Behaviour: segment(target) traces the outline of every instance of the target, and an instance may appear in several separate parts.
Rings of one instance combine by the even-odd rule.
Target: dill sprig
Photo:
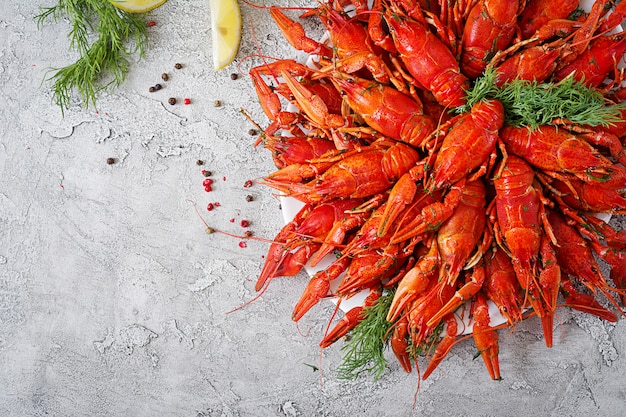
[[[474,104],[482,100],[489,98],[501,100],[505,110],[505,124],[516,126],[527,126],[531,128],[536,128],[545,124],[549,124],[558,119],[567,120],[574,123],[592,126],[607,125],[620,121],[620,111],[625,108],[623,104],[611,104],[607,102],[599,91],[588,87],[570,76],[557,83],[537,83],[536,81],[514,80],[498,88],[494,83],[497,75],[495,69],[490,69],[475,81],[472,89],[467,92],[467,104],[456,109],[459,113],[469,111]]]
[[[129,57],[138,51],[140,60],[144,55],[147,42],[147,25],[141,15],[126,12],[116,7],[107,0],[59,0],[55,6],[42,8],[40,14],[35,17],[40,28],[49,17],[56,21],[65,16],[69,19],[71,27],[68,37],[70,41],[70,48],[77,50],[80,56],[76,62],[61,68],[51,68],[52,74],[44,80],[53,82],[53,99],[61,108],[62,112],[70,106],[72,89],[76,89],[83,100],[85,107],[95,106],[97,97],[102,90],[118,86],[124,81],[129,69]],[[96,38],[91,44],[89,38]]]
[[[354,379],[364,372],[373,373],[374,379],[378,379],[385,370],[387,362],[384,355],[384,351],[390,338],[389,329],[393,325],[385,320],[395,293],[392,290],[382,295],[374,305],[364,307],[364,319],[350,332],[351,338],[341,349],[345,352],[342,363],[338,369],[338,379]]]

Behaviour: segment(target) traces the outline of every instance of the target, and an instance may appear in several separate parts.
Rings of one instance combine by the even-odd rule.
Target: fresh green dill
[[[36,18],[39,28],[50,18],[56,21],[66,16],[69,20],[71,28],[68,35],[70,47],[79,53],[79,59],[72,64],[61,68],[51,68],[52,75],[45,79],[53,84],[53,100],[64,110],[70,107],[72,90],[76,89],[83,100],[85,107],[95,106],[97,97],[101,91],[111,87],[117,87],[124,81],[129,69],[129,57],[138,51],[139,58],[143,58],[148,39],[146,23],[141,15],[126,12],[116,7],[107,0],[58,0],[57,4],[51,7],[41,8],[41,13]],[[95,40],[90,43],[90,38]]]
[[[341,348],[344,352],[343,362],[338,369],[338,379],[354,379],[364,372],[373,373],[375,380],[379,378],[385,370],[387,362],[384,355],[384,351],[390,338],[389,329],[393,325],[385,320],[394,296],[393,290],[382,295],[374,305],[365,307],[363,320],[351,331],[351,339]]]
[[[569,122],[591,126],[606,125],[620,121],[621,111],[626,107],[622,104],[609,104],[597,90],[587,87],[570,76],[557,83],[537,83],[536,81],[514,80],[498,88],[494,83],[497,75],[495,69],[488,69],[481,77],[476,80],[472,89],[467,92],[467,104],[456,109],[459,113],[469,111],[475,103],[488,98],[501,100],[505,110],[505,124],[516,126],[526,126],[533,128],[552,123],[556,120],[565,120]]]

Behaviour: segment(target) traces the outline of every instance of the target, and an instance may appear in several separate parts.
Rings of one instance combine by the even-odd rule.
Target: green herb
[[[534,129],[545,124],[549,124],[558,119],[591,126],[605,125],[621,121],[621,115],[620,111],[626,108],[623,104],[608,104],[601,93],[584,85],[570,76],[557,83],[537,83],[536,81],[514,80],[498,88],[494,83],[497,75],[495,69],[488,69],[481,77],[476,80],[472,89],[467,92],[467,104],[456,109],[459,113],[469,111],[474,104],[482,100],[489,98],[501,100],[505,110],[505,124],[516,126],[528,126]]]
[[[314,373],[315,372],[319,370],[319,368],[317,366],[306,363],[303,364],[310,367],[311,367]]]
[[[129,69],[129,57],[137,51],[142,59],[147,43],[147,25],[140,15],[126,12],[114,6],[107,0],[59,0],[57,5],[41,9],[41,13],[35,17],[40,28],[49,17],[56,21],[65,16],[70,20],[71,29],[68,35],[70,42],[70,48],[77,50],[80,56],[76,62],[65,67],[51,69],[54,73],[45,80],[53,82],[53,98],[63,111],[69,107],[72,89],[76,89],[87,107],[91,104],[95,107],[97,97],[100,92],[110,87],[117,87],[124,81]],[[134,40],[134,46],[129,44],[130,39]],[[95,39],[91,44],[89,39]]]
[[[384,351],[390,338],[389,329],[393,325],[385,320],[394,296],[393,290],[384,294],[371,306],[366,306],[364,310],[364,318],[351,332],[351,339],[342,348],[345,352],[342,363],[338,369],[338,379],[354,379],[364,372],[374,373],[374,378],[378,379],[385,370],[387,362],[384,356]]]

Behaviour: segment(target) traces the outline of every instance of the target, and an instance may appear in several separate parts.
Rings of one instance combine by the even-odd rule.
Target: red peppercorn
[[[208,185],[204,187],[205,191],[207,192],[211,192],[212,190],[211,186],[209,185]]]
[[[207,186],[209,186],[213,184],[213,180],[209,178],[208,178],[203,181],[203,185],[206,187]]]
[[[244,184],[244,188],[250,188],[253,184],[254,183],[250,180],[247,180]]]
[[[232,217],[229,221],[232,223],[234,223],[235,219],[233,218]]]
[[[212,211],[214,208],[214,204],[210,203],[208,203],[207,207],[207,211]]]
[[[184,104],[187,105],[189,105],[191,102],[189,98],[185,98],[184,100]]]
[[[147,24],[148,27],[151,27],[157,24],[156,23],[155,21],[149,21]]]
[[[247,247],[247,243],[243,241],[239,242],[239,247],[241,248],[245,248]]]
[[[226,181],[226,176],[223,176],[222,180],[223,178],[223,181]]]
[[[217,207],[220,207],[221,205],[221,203],[220,202],[216,202],[213,204]]]
[[[244,219],[245,220],[241,220],[240,225],[241,223],[241,226],[245,228],[245,227],[249,227],[250,223],[249,221]]]

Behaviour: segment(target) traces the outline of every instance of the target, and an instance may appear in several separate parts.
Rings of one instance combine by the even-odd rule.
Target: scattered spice
[[[168,99],[168,103],[171,105],[175,105],[176,103],[176,99],[173,97],[172,97]]]
[[[222,180],[225,181],[226,181],[227,177],[226,179],[226,176],[223,176]]]
[[[156,90],[154,86],[152,86],[149,88],[149,92],[155,92]]]
[[[157,84],[154,85],[155,90],[157,91],[162,89],[162,85],[157,83]]]
[[[214,181],[212,179],[208,178],[206,178],[203,182],[203,186],[208,186],[212,185]]]
[[[259,132],[255,129],[249,129],[248,132],[249,135],[252,136],[256,136],[258,133]]]
[[[238,79],[238,74],[234,73],[230,73],[232,74],[230,76],[231,80],[235,80]]]
[[[212,187],[209,185],[205,186],[204,188],[206,192],[210,192],[212,191]]]
[[[251,180],[247,180],[244,184],[243,186],[244,188],[248,188],[252,187],[253,183]]]
[[[212,172],[207,170],[201,170],[202,174],[206,177],[208,177],[212,176]]]
[[[164,81],[168,81],[169,79],[169,77],[167,73],[163,73],[161,76],[162,80]]]
[[[246,197],[246,201],[249,202],[250,202],[254,200],[254,197],[251,195],[247,195]]]
[[[219,100],[215,100],[213,104],[214,104],[214,107],[220,107],[222,106],[222,102]]]
[[[200,166],[203,165],[204,165],[204,161],[199,159],[196,161],[196,165]],[[203,169],[203,175],[205,171]]]
[[[214,203],[216,207],[220,207],[221,205],[221,203],[220,202],[216,202]]]
[[[184,102],[185,105],[189,105],[191,102],[192,101],[188,98],[186,98],[185,97]]]
[[[156,22],[154,21],[149,21],[147,24],[148,27],[152,27],[156,25]]]
[[[245,230],[244,236],[247,238],[252,237],[253,233],[252,231],[248,230],[246,232]]]
[[[236,222],[235,221],[234,217],[233,219],[232,217],[229,221],[232,223]]]
[[[247,243],[243,241],[239,242],[239,247],[241,248],[245,248],[247,247]]]
[[[245,227],[243,228],[249,227],[250,223],[248,220],[243,219],[240,223],[241,227]]]
[[[207,211],[212,211],[214,208],[215,207],[214,204],[210,203],[208,203],[207,207]]]
[[[174,66],[175,69],[180,69],[182,68],[182,64],[178,63],[177,62]]]
[[[115,163],[116,162],[115,158],[110,157],[106,159],[106,163],[109,165],[111,165]]]
[[[205,231],[207,234],[211,234],[215,232],[215,230],[213,228],[209,227],[207,227]]]

